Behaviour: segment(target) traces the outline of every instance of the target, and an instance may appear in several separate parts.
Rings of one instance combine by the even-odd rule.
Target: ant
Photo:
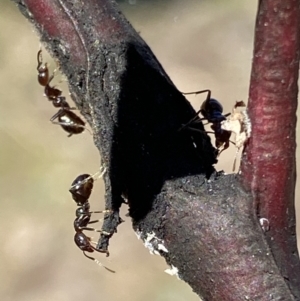
[[[110,212],[109,210],[99,211],[90,211],[90,205],[88,201],[92,191],[94,181],[93,177],[88,174],[82,174],[77,177],[71,184],[70,192],[74,201],[75,201],[78,207],[76,211],[76,218],[74,221],[75,236],[74,237],[75,244],[83,251],[84,256],[94,261],[99,265],[102,266],[109,271],[114,273],[116,272],[112,270],[103,265],[102,263],[93,257],[87,255],[85,252],[91,253],[95,251],[102,252],[102,251],[94,247],[91,243],[91,238],[87,236],[82,232],[85,230],[94,231],[109,235],[109,233],[89,227],[88,225],[98,222],[99,220],[90,221],[92,213],[106,213]],[[108,251],[105,251],[106,255],[109,256]]]
[[[47,63],[43,64],[42,55],[42,50],[40,49],[37,54],[37,61],[38,81],[40,85],[44,87],[44,93],[48,100],[52,102],[53,106],[60,109],[56,114],[51,117],[50,121],[54,124],[59,124],[65,131],[69,133],[68,138],[74,134],[79,134],[83,132],[85,128],[85,122],[81,118],[71,111],[75,109],[70,107],[66,100],[66,98],[62,95],[62,91],[54,87],[50,86],[50,83],[54,77],[55,70],[51,76],[49,76],[49,71]],[[57,118],[58,122],[55,121]]]
[[[207,132],[215,135],[215,146],[219,151],[218,156],[225,150],[229,147],[230,142],[231,131],[226,130],[221,127],[221,123],[226,120],[226,117],[230,115],[230,113],[223,115],[223,108],[220,102],[213,98],[211,98],[211,90],[208,89],[194,92],[182,93],[183,95],[195,94],[195,95],[203,93],[207,93],[206,100],[202,104],[199,111],[197,111],[194,117],[186,124],[181,127],[180,130],[187,128],[194,131],[201,131],[197,129],[190,126],[192,124],[198,123],[207,119],[208,123],[212,123],[211,128],[214,132]],[[202,114],[203,118],[198,118],[200,113]],[[221,147],[223,147],[221,151],[220,150]]]

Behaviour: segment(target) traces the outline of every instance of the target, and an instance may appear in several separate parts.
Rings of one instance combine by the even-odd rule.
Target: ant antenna
[[[203,90],[192,92],[180,92],[184,95],[189,95],[193,94],[198,95],[198,94],[207,93],[207,95],[206,99],[210,99],[211,97],[211,90],[207,89],[204,90]]]
[[[86,251],[83,251],[84,256],[85,256],[91,260],[93,260],[95,263],[109,271],[109,272],[114,273],[115,273],[115,271],[111,269],[110,269],[102,264],[100,261],[93,257],[89,256],[84,252]]]

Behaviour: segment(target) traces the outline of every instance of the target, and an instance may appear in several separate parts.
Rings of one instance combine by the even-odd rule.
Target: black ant
[[[181,93],[185,95],[193,94],[197,95],[203,93],[207,93],[206,100],[202,104],[199,111],[197,111],[194,117],[186,124],[182,126],[180,130],[187,128],[191,130],[198,131],[199,133],[199,130],[190,126],[190,125],[201,122],[202,120],[206,120],[210,123],[212,123],[211,128],[214,132],[206,132],[211,133],[215,135],[215,145],[218,150],[223,147],[221,151],[219,151],[218,156],[225,150],[229,147],[230,142],[231,131],[224,130],[221,126],[221,122],[226,120],[226,117],[230,115],[230,113],[223,115],[223,108],[219,101],[215,99],[211,98],[211,90],[207,89],[195,92]],[[203,118],[198,118],[200,113],[202,114]]]
[[[69,133],[68,138],[74,134],[79,134],[83,132],[85,128],[85,122],[81,118],[71,111],[71,110],[75,109],[70,107],[66,100],[66,98],[62,95],[62,91],[54,87],[50,86],[50,83],[54,77],[55,70],[53,75],[49,76],[49,70],[46,62],[43,66],[42,54],[42,50],[40,49],[37,54],[37,61],[38,81],[40,85],[44,87],[44,93],[48,100],[52,102],[53,106],[61,109],[49,120],[54,124],[59,124],[65,131]],[[58,118],[58,122],[54,121]]]
[[[77,177],[73,182],[69,191],[72,195],[73,200],[75,201],[78,207],[76,211],[76,218],[74,221],[75,236],[74,237],[75,244],[82,250],[84,255],[88,258],[96,262],[97,264],[102,266],[109,271],[114,273],[115,271],[112,270],[103,265],[102,263],[93,257],[87,255],[85,252],[91,253],[95,251],[100,252],[105,252],[108,257],[109,255],[108,251],[102,251],[98,249],[91,244],[91,238],[87,236],[82,232],[85,230],[94,231],[109,235],[109,233],[89,227],[88,225],[98,222],[99,220],[90,221],[91,215],[93,213],[106,213],[110,212],[109,210],[99,211],[90,211],[90,205],[88,201],[92,191],[94,182],[93,177],[87,174],[82,174]]]

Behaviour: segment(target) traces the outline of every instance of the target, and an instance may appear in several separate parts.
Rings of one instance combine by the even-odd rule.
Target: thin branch
[[[296,241],[295,216],[295,208],[296,160],[295,156],[296,144],[296,113],[297,107],[300,39],[300,1],[296,0],[281,1],[277,0],[265,0],[260,2],[256,25],[254,56],[251,78],[250,93],[248,108],[252,123],[252,136],[247,147],[242,163],[242,180],[245,186],[253,195],[258,217],[267,218],[269,225],[269,230],[266,235],[273,254],[283,276],[288,279],[290,284],[297,292],[298,299],[300,296],[299,289],[300,285],[299,281],[300,265]]]

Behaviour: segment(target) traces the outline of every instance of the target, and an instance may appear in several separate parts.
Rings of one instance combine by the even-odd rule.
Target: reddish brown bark
[[[191,106],[173,84],[148,47],[117,9],[114,2],[105,0],[69,1],[40,0],[38,5],[32,0],[15,0],[23,13],[38,28],[42,40],[53,55],[59,60],[61,68],[68,78],[72,97],[93,129],[95,144],[99,148],[103,164],[107,170],[104,176],[107,207],[115,212],[104,221],[103,229],[108,232],[115,230],[119,222],[119,208],[123,200],[122,195],[127,197],[135,230],[145,239],[153,232],[157,235],[150,241],[154,249],[166,258],[167,262],[177,267],[181,278],[189,283],[195,292],[205,300],[294,300],[299,299],[299,276],[284,279],[285,274],[280,274],[281,264],[274,261],[273,252],[269,247],[253,207],[252,195],[244,191],[236,177],[215,174],[213,167],[215,160],[214,150],[205,134],[178,130],[196,114]],[[104,249],[108,247],[109,238],[102,235],[97,246]],[[258,137],[254,123],[253,133],[247,151],[249,157],[253,141]],[[168,252],[159,249],[158,244],[163,244]],[[253,109],[250,104],[250,116],[254,120]],[[242,176],[249,177],[244,166]],[[294,239],[288,241],[293,248]],[[298,272],[298,263],[293,261],[296,267]]]
[[[252,192],[258,217],[266,218],[269,222],[269,230],[266,235],[274,256],[283,276],[296,286],[299,285],[298,279],[299,271],[299,261],[296,242],[294,198],[295,194],[296,172],[295,154],[296,144],[296,116],[298,88],[297,84],[299,68],[300,10],[300,1],[290,0],[286,1],[276,0],[260,1],[256,24],[254,56],[251,78],[250,93],[248,108],[252,123],[252,136],[249,141],[242,163],[242,174],[241,178],[246,188]]]

